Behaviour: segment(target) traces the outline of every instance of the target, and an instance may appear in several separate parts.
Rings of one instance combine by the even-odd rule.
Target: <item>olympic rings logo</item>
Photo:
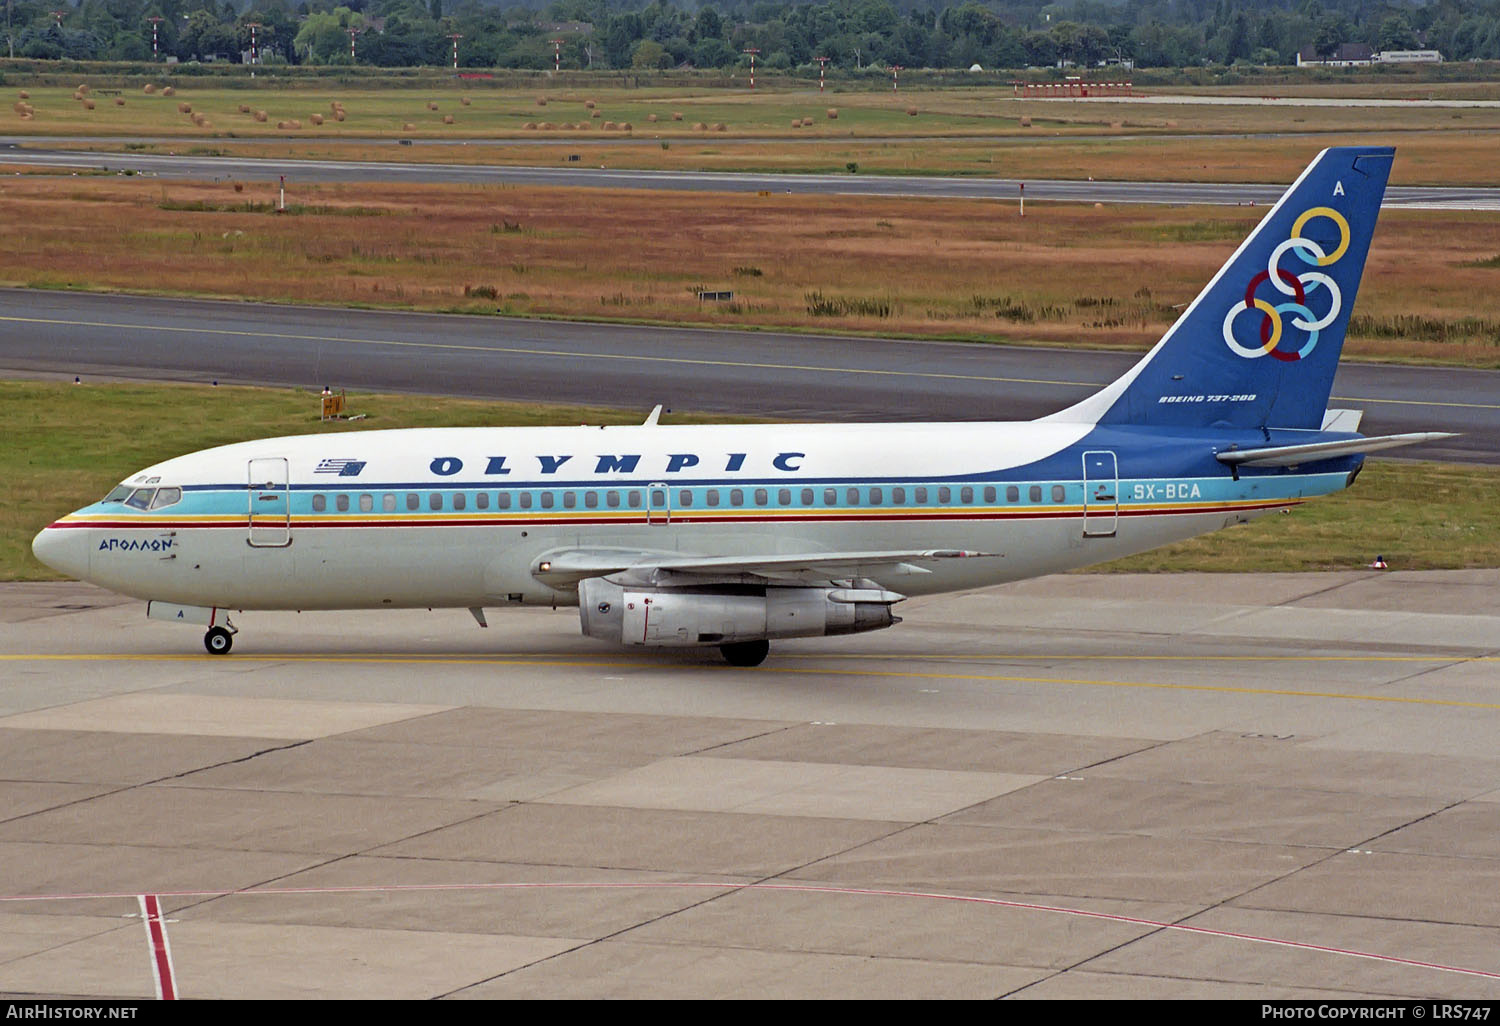
[[[1299,361],[1309,356],[1317,345],[1320,331],[1333,323],[1341,309],[1341,292],[1330,275],[1310,270],[1297,275],[1279,267],[1283,257],[1290,249],[1304,264],[1314,267],[1326,267],[1335,263],[1345,254],[1352,239],[1347,220],[1334,209],[1324,206],[1311,208],[1301,214],[1293,224],[1290,238],[1277,246],[1270,256],[1267,269],[1255,275],[1246,288],[1243,304],[1236,302],[1228,311],[1223,323],[1223,337],[1229,348],[1242,358],[1253,359],[1268,356],[1287,362]],[[1332,253],[1325,253],[1320,245],[1302,236],[1303,227],[1317,216],[1331,219],[1340,231],[1339,243]],[[1233,335],[1234,320],[1240,313],[1259,309],[1262,315],[1259,331],[1260,347],[1242,345]],[[1310,308],[1307,297],[1321,287],[1327,289],[1331,298],[1329,308],[1321,318]],[[1257,288],[1268,282],[1287,299],[1276,305],[1256,296]],[[1290,325],[1307,335],[1299,348],[1291,348],[1296,343],[1289,339],[1284,349],[1281,342],[1291,334],[1286,330],[1283,315],[1290,315]]]

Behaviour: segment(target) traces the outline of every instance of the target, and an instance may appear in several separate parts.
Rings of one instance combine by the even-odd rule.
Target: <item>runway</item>
[[[777,419],[885,421],[1031,419],[1067,407],[1119,376],[1139,357],[1126,353],[528,320],[0,289],[0,373],[207,382],[405,392],[640,408],[643,414],[659,401],[671,408]],[[1411,458],[1500,463],[1500,371],[1343,363],[1335,380],[1333,404],[1366,411],[1361,431],[1369,435],[1415,431],[1456,431],[1461,437],[1401,451]]]
[[[1350,999],[1500,997],[1500,758],[1492,742],[1500,719],[1500,571],[1350,572],[1305,575],[1065,576],[902,604],[906,623],[883,633],[777,644],[762,669],[730,670],[711,656],[622,654],[579,637],[574,611],[498,611],[483,631],[462,611],[367,614],[243,614],[233,656],[202,656],[197,632],[145,619],[141,606],[74,583],[0,586],[0,833],[0,995],[150,1000],[162,985],[181,998],[673,997]]]
[[[401,161],[352,161],[118,153],[0,148],[0,165],[119,171],[162,177],[233,181],[275,181],[283,175],[291,182],[410,182],[430,184],[512,185],[731,192],[761,192],[1017,200],[1023,183],[1017,179],[638,170],[585,167],[581,163],[555,167],[450,164]],[[1283,195],[1285,184],[1236,184],[1054,180],[1025,180],[1025,197],[1029,200],[1124,204],[1272,205]],[[1382,207],[1466,210],[1500,210],[1500,188],[1456,186],[1391,186],[1386,192]]]

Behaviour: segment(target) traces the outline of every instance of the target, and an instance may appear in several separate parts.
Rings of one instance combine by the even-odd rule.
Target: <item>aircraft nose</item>
[[[89,560],[88,546],[84,531],[49,527],[42,530],[34,539],[32,545],[33,552],[37,559],[52,569],[78,579],[83,579],[87,576]]]

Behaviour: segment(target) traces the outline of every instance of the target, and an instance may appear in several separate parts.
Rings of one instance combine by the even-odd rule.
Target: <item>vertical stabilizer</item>
[[[1321,152],[1151,351],[1122,378],[1080,404],[1045,419],[1104,424],[1242,428],[1320,428],[1394,155],[1393,147],[1339,147]]]

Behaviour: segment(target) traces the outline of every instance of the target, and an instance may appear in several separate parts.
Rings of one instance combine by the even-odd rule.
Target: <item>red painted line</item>
[[[182,898],[271,895],[351,894],[570,889],[711,889],[727,891],[770,891],[939,900],[1079,917],[1215,938],[1269,945],[1500,981],[1500,973],[1377,953],[1094,911],[984,897],[930,892],[783,884],[698,881],[672,882],[584,882],[475,883],[347,886],[341,887],[277,888],[164,892],[162,896]],[[91,900],[138,897],[150,931],[154,918],[156,929],[151,934],[159,982],[175,994],[165,932],[159,920],[158,896],[105,893],[42,895],[0,895],[0,902]],[[148,899],[158,912],[146,913]]]
[[[177,996],[169,945],[157,895],[137,895],[150,946],[156,995],[159,1000],[175,1000]]]

